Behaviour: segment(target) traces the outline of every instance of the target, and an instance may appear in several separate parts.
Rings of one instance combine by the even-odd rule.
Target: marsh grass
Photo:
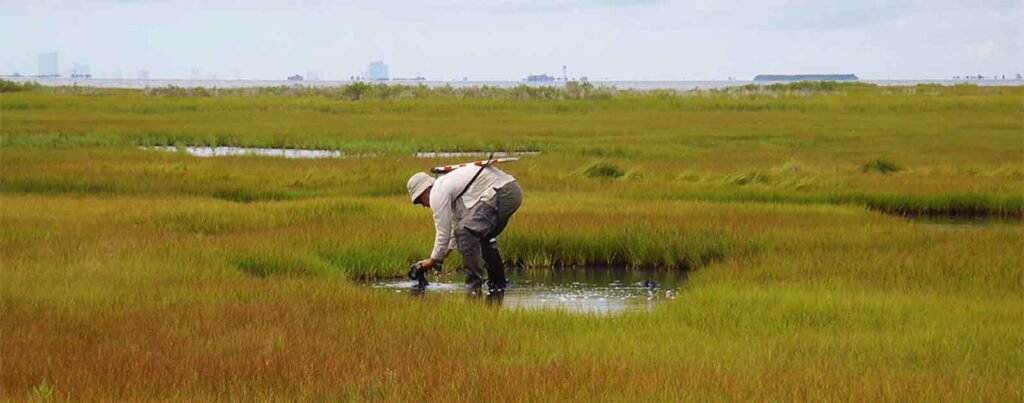
[[[244,204],[209,198],[96,197],[4,194],[3,202],[4,313],[5,398],[21,398],[47,379],[55,399],[189,397],[426,398],[444,400],[452,393],[482,397],[479,381],[508,388],[507,396],[525,399],[559,396],[567,399],[708,396],[781,398],[798,396],[945,399],[1012,396],[1019,367],[1021,272],[1020,226],[938,230],[853,207],[665,201],[632,202],[534,193],[501,241],[510,263],[567,266],[603,264],[692,270],[680,297],[650,314],[603,318],[552,312],[504,312],[463,300],[430,295],[420,302],[360,288],[338,279],[397,275],[430,244],[431,228],[424,214],[399,198],[308,199]],[[472,380],[438,392],[435,370]],[[798,386],[776,388],[781,380]]]
[[[17,82],[9,80],[0,79],[0,93],[5,93],[25,91],[37,91],[43,87],[35,81],[21,82]]]
[[[303,276],[312,275],[323,271],[321,263],[314,259],[286,256],[256,253],[240,257],[237,261],[237,267],[242,271],[250,275],[257,277],[264,277],[280,275]]]
[[[607,178],[614,179],[622,177],[626,174],[618,165],[607,162],[598,161],[596,162],[589,163],[581,167],[576,171],[579,175],[591,178]]]
[[[759,186],[751,186],[749,182],[744,184],[746,188],[739,190],[723,187],[706,186],[679,190],[652,190],[638,198],[661,198],[671,200],[700,200],[738,203],[749,202],[812,204],[855,205],[886,213],[904,216],[987,216],[1024,217],[1024,195],[998,195],[974,193],[943,193],[910,195],[893,192],[817,191],[807,189],[815,188],[813,179],[781,183],[776,186],[769,186],[767,179],[763,179]],[[691,172],[683,174],[681,181],[701,183],[703,177]],[[725,177],[729,180],[739,179],[746,181],[747,175]]]
[[[884,174],[892,173],[901,171],[903,169],[893,161],[882,159],[876,159],[865,163],[862,167],[862,171],[866,173],[873,171]]]
[[[231,188],[213,191],[213,197],[231,201],[244,202],[269,201],[289,200],[311,196],[310,193],[292,189],[276,189],[259,190],[248,188]]]
[[[766,184],[770,184],[774,181],[770,174],[758,171],[744,171],[728,176],[725,180],[729,183],[737,185]]]
[[[0,133],[0,357],[0,400],[489,400],[530,401],[648,400],[1020,401],[1024,338],[1024,227],[1015,224],[942,226],[918,223],[899,215],[1024,216],[1020,88],[944,87],[881,88],[856,84],[798,85],[697,92],[565,94],[569,89],[472,90],[362,87],[357,101],[343,89],[268,88],[225,91],[178,89],[140,91],[45,87],[3,93]],[[523,206],[499,241],[507,263],[535,270],[593,265],[690,271],[677,298],[650,311],[603,317],[555,311],[507,311],[453,294],[412,299],[360,287],[353,280],[397,276],[428,253],[433,233],[428,211],[409,205],[403,186],[409,173],[456,160],[414,158],[418,150],[532,149],[543,153],[503,167],[526,189]],[[235,145],[337,149],[360,159],[288,160],[248,156],[208,158],[138,148],[150,145]],[[898,155],[899,173],[862,172],[865,161]],[[459,260],[445,262],[448,275],[458,276]]]
[[[520,85],[508,88],[492,86],[463,87],[414,85],[357,82],[333,87],[304,86],[300,85],[261,87],[231,88],[181,87],[174,86],[146,88],[144,92],[145,96],[164,97],[235,97],[239,96],[256,97],[280,96],[303,97],[320,97],[332,99],[352,101],[444,98],[467,99],[526,100],[532,99],[549,100],[584,99],[608,99],[620,91],[612,87],[595,86],[591,83],[571,81],[561,86],[542,86]]]

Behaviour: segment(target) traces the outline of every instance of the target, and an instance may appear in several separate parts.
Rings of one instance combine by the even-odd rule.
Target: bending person
[[[429,269],[442,262],[452,249],[457,249],[463,257],[464,265],[467,271],[466,286],[470,291],[478,289],[485,283],[483,266],[486,265],[487,283],[490,292],[502,292],[508,284],[496,237],[502,233],[511,217],[522,204],[522,192],[514,177],[489,164],[480,167],[469,165],[454,170],[436,180],[426,173],[420,172],[413,175],[408,181],[407,186],[412,202],[432,209],[436,236],[430,257],[420,262],[424,268]]]

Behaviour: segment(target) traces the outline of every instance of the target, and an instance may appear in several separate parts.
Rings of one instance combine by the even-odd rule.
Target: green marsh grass
[[[875,172],[886,174],[900,171],[901,169],[895,162],[888,160],[881,159],[877,159],[866,163],[862,166],[862,171],[866,173],[872,171],[877,171]]]
[[[580,175],[591,178],[608,178],[613,179],[623,177],[626,173],[618,166],[612,163],[604,162],[592,162],[578,169],[577,171]]]
[[[1024,399],[1024,225],[1024,176],[1021,87],[800,85],[647,93],[617,90],[573,96],[580,88],[535,90],[386,88],[339,89],[131,90],[32,87],[2,95],[0,137],[0,399],[6,400],[660,400],[1014,401]],[[411,262],[428,254],[433,229],[427,210],[410,205],[402,187],[410,173],[456,160],[413,157],[418,150],[540,150],[506,167],[525,188],[524,204],[499,242],[507,263],[533,270],[593,265],[689,271],[683,290],[651,311],[604,316],[552,311],[506,311],[463,296],[430,294],[414,299],[359,286],[360,279],[400,277]],[[250,156],[207,158],[143,148],[154,145],[226,145],[336,149],[358,158],[295,160]],[[1008,223],[988,225],[931,225],[902,216],[957,214],[1000,217]],[[898,161],[898,172],[863,172],[865,161]],[[598,162],[615,168],[618,179],[583,173]]]

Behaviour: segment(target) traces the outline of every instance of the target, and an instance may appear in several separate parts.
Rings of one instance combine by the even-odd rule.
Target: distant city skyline
[[[424,77],[433,80],[518,80],[532,74],[545,74],[571,77],[587,76],[592,80],[664,80],[751,79],[755,74],[853,73],[864,79],[937,78],[974,75],[1015,75],[1024,69],[1024,1],[1017,0],[852,2],[835,0],[785,0],[717,2],[706,0],[500,0],[430,0],[418,1],[386,0],[362,4],[340,4],[323,0],[299,0],[287,3],[222,0],[88,0],[79,2],[42,0],[0,3],[0,36],[11,38],[0,51],[0,74],[37,75],[41,55],[57,51],[61,76],[73,69],[73,62],[89,68],[91,76],[108,78],[145,70],[151,78],[211,78],[280,79],[297,74],[314,75],[317,79],[342,80],[363,75],[372,61],[387,63],[389,77]]]

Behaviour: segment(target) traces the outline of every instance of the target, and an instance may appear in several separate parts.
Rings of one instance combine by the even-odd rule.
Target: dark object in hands
[[[658,282],[651,280],[645,280],[643,281],[637,282],[636,285],[642,287],[647,288],[652,290],[655,289],[660,288],[660,284]]]
[[[407,275],[410,280],[415,280],[417,283],[416,288],[421,289],[421,290],[427,287],[429,284],[425,276],[427,271],[419,261],[411,266]]]

